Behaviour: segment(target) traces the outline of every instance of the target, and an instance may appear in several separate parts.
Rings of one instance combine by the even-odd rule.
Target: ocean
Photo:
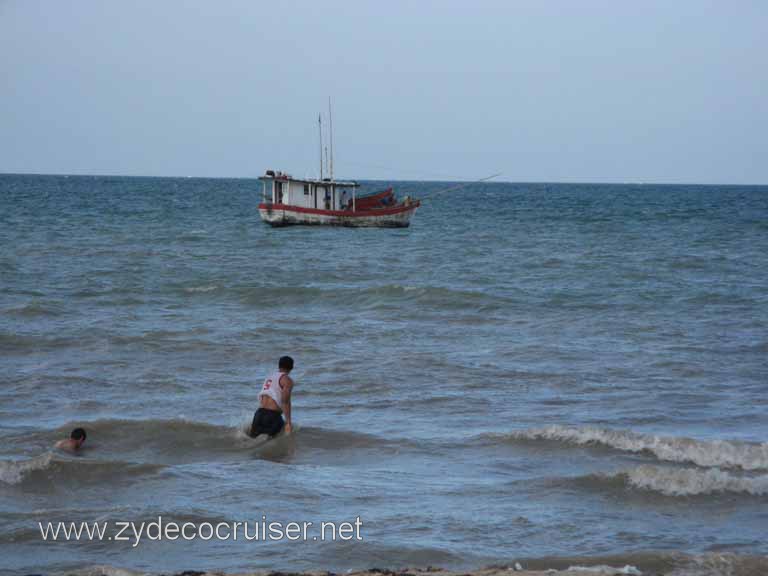
[[[427,198],[407,229],[270,228],[258,219],[261,184],[255,179],[148,178],[0,175],[0,574],[86,573],[98,566],[157,573],[182,570],[329,570],[436,565],[458,570],[512,562],[542,568],[597,564],[632,565],[645,573],[669,565],[682,574],[736,573],[730,563],[768,553],[768,187],[481,183],[442,193],[450,182],[364,182],[363,192],[394,186],[399,194]],[[256,522],[361,522],[355,539],[299,540],[168,539],[44,541],[38,522],[150,522],[159,519],[180,524]],[[295,358],[294,433],[262,445],[245,436],[263,380],[285,353]],[[86,450],[75,456],[51,448],[77,425],[87,430]]]

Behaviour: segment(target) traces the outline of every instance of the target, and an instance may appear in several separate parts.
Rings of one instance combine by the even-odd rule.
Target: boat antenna
[[[422,200],[430,197],[437,194],[460,189],[478,183],[493,179],[501,175],[501,173],[497,173],[490,176],[464,183],[459,185],[451,186],[451,187],[435,191],[420,198]]]
[[[333,152],[333,125],[332,118],[331,97],[329,96],[328,104],[329,106],[329,120],[330,142],[330,167],[329,169],[331,181],[335,180],[334,179]]]
[[[322,130],[322,125],[321,114],[318,114],[319,137],[320,147],[320,180],[323,181],[323,153]]]

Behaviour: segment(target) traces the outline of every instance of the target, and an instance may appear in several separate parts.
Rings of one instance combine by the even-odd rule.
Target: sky
[[[336,178],[399,180],[475,180],[500,171],[500,180],[516,182],[627,182],[768,184],[768,1],[490,0],[206,1],[0,0],[0,172],[169,176],[256,177],[269,168],[309,178],[319,173],[318,113],[323,113],[327,136],[329,98],[333,101],[334,165]]]

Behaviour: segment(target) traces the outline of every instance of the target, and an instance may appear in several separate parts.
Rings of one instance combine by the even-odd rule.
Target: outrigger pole
[[[458,185],[454,186],[444,189],[438,190],[424,196],[420,200],[425,199],[436,194],[457,190],[478,183],[493,179],[501,175],[503,173],[497,173],[490,176]]]

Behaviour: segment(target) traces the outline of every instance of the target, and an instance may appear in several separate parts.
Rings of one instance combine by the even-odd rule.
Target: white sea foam
[[[511,434],[512,438],[531,439],[543,439],[567,442],[579,445],[600,444],[620,450],[634,453],[648,451],[661,460],[673,462],[689,462],[704,467],[740,468],[744,470],[761,470],[768,469],[768,443],[754,444],[731,441],[704,441],[681,437],[668,437],[636,433],[631,431],[606,429],[594,427],[569,427],[554,425],[545,428],[528,430]]]
[[[636,488],[655,491],[670,496],[691,496],[718,493],[738,493],[759,496],[768,495],[768,475],[748,476],[742,476],[718,469],[670,468],[648,465],[644,465],[628,470],[623,471],[614,476],[624,479],[630,485]]]
[[[204,285],[201,286],[185,288],[185,291],[189,293],[203,293],[213,291],[219,287],[216,285]]]
[[[604,576],[626,575],[637,576],[642,576],[642,572],[634,566],[627,565],[621,568],[613,567],[605,565],[591,566],[580,566],[572,566],[567,569],[568,572],[580,572]]]
[[[136,571],[128,569],[118,568],[105,565],[98,565],[83,569],[79,572],[75,572],[80,576],[143,576],[149,574],[146,572]]]
[[[49,452],[29,460],[19,461],[0,461],[0,482],[13,485],[20,483],[29,472],[46,468],[52,460],[53,454]]]
[[[749,565],[755,561],[747,557],[740,557],[729,554],[708,554],[700,556],[690,556],[683,566],[676,567],[670,574],[670,576],[712,576],[761,575],[765,574],[765,565],[758,560],[755,566],[749,567]]]

